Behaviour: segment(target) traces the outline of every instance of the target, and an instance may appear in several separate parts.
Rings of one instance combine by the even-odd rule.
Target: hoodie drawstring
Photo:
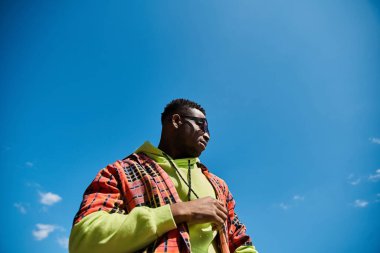
[[[188,195],[188,201],[192,200],[190,199],[191,195],[191,189],[192,191],[191,186],[191,171],[190,164],[190,160],[188,160],[188,185],[189,183],[188,188],[189,186]]]
[[[199,197],[194,191],[191,186],[191,181],[190,160],[188,160],[188,167],[189,171],[188,175],[189,183],[183,178],[181,174],[177,168],[175,164],[167,154],[163,153],[171,165],[176,171],[176,172],[185,185],[187,185],[189,190],[188,195],[188,200],[190,200],[190,195],[192,192],[194,196],[198,199],[199,199]]]

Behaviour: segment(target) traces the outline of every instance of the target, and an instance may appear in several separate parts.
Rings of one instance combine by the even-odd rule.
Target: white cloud
[[[368,139],[370,140],[370,141],[375,144],[380,144],[380,138],[372,137]]]
[[[36,240],[42,240],[48,237],[50,233],[51,233],[58,228],[54,225],[46,224],[36,224],[37,230],[33,230],[32,233]]]
[[[297,201],[300,200],[304,200],[304,196],[296,195],[294,195],[293,198],[293,200]]]
[[[25,164],[27,167],[32,168],[34,165],[34,163],[29,161],[28,160]]]
[[[58,195],[50,192],[44,193],[40,192],[40,202],[45,205],[49,205],[50,206],[62,200],[62,198]]]
[[[280,203],[279,206],[280,208],[284,210],[288,210],[290,207],[290,205],[284,203]]]
[[[361,178],[359,177],[355,177],[355,176],[352,172],[347,178],[348,183],[354,186],[358,185],[361,181]]]
[[[377,169],[375,173],[375,174],[372,175],[372,174],[367,178],[371,181],[377,182],[376,181],[380,180],[380,169]]]
[[[352,185],[355,186],[359,184],[361,180],[362,179],[358,178],[356,179],[348,182]]]
[[[275,205],[277,206],[283,210],[287,210],[293,207],[299,206],[298,205],[299,201],[303,201],[305,198],[304,196],[297,194],[293,196],[292,199],[285,202],[281,202],[281,203]]]
[[[35,182],[27,182],[26,185],[28,187],[34,188],[38,189],[41,188],[41,185]]]
[[[368,202],[364,200],[362,200],[358,199],[354,201],[354,206],[360,208],[365,208],[368,204]]]
[[[14,203],[14,207],[16,207],[19,211],[20,213],[25,214],[27,213],[27,209],[25,205],[21,203]]]
[[[66,237],[61,237],[57,239],[58,244],[63,248],[65,249],[69,249],[68,248],[69,239]]]

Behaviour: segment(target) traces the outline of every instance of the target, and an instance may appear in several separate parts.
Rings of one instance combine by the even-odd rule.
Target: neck
[[[158,146],[159,149],[170,156],[171,158],[176,159],[178,158],[178,152],[176,148],[167,141],[165,141],[162,137]]]
[[[170,139],[171,134],[169,134],[164,128],[161,133],[161,136],[160,141],[158,147],[160,150],[167,154],[174,159],[176,159],[178,155],[177,153],[178,151],[179,150],[174,147],[175,145],[172,140],[175,139],[173,135]]]

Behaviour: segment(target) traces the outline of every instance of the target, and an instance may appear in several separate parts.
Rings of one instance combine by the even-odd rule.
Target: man
[[[98,253],[103,252],[116,253],[139,252],[192,252],[196,253],[213,252],[257,253],[244,227],[234,212],[235,202],[224,181],[209,172],[207,168],[200,162],[199,157],[205,149],[210,138],[205,110],[197,103],[184,99],[175,99],[166,106],[161,116],[162,128],[161,138],[158,148],[147,142],[125,159],[117,161],[101,170],[85,192],[70,235],[69,248],[70,253]]]

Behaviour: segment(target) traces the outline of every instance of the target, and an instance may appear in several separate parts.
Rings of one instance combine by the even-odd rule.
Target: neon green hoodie
[[[209,196],[215,198],[216,198],[215,192],[211,184],[201,170],[197,165],[200,161],[198,158],[194,158],[172,159],[162,151],[154,146],[149,142],[145,142],[141,147],[136,150],[136,153],[143,152],[160,165],[168,174],[173,182],[179,196],[182,201],[188,201],[187,195],[188,193],[188,187],[180,178],[177,172],[168,159],[171,159],[177,167],[179,173],[181,173],[183,179],[187,181],[187,177],[189,166],[190,164],[190,168],[192,181],[191,187],[198,196],[200,198]],[[211,223],[207,223],[203,224],[188,224],[192,253],[210,253],[219,252],[217,247],[215,238],[217,234],[217,231],[213,231]],[[258,253],[254,246],[241,246],[236,249],[235,253]],[[191,193],[191,201],[197,198]]]
[[[159,149],[155,147],[149,142],[145,142],[136,152],[137,153],[143,152],[160,165],[168,174],[173,182],[179,196],[182,201],[188,201],[188,186],[183,182],[175,169],[170,162],[169,159],[174,163],[182,177],[187,183],[189,168],[190,166],[191,178],[192,178],[191,183],[192,188],[199,198],[210,196],[216,199],[216,197],[213,187],[197,165],[199,158],[193,158],[173,159],[166,155]],[[203,224],[188,224],[192,252],[207,252],[212,253],[217,252],[216,242],[213,243],[218,231],[213,231],[211,223],[205,223]],[[197,199],[194,194],[190,194],[191,200]]]

